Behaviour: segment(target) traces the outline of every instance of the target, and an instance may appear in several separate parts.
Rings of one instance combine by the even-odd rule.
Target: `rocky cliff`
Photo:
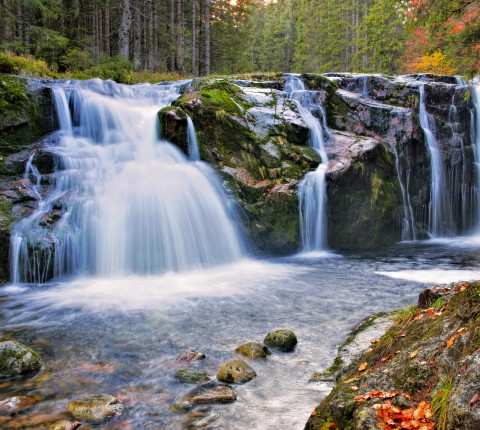
[[[424,87],[426,109],[433,119],[432,128],[438,140],[446,179],[445,192],[452,208],[450,217],[444,220],[451,234],[463,233],[473,227],[476,219],[476,176],[474,167],[475,107],[471,97],[472,89],[450,77],[426,76],[395,77],[341,74],[313,75],[301,75],[307,89],[315,92],[315,103],[326,112],[326,120],[323,126],[328,156],[327,187],[328,247],[337,250],[370,248],[391,244],[403,239],[426,238],[430,229],[431,160],[419,118],[420,86]],[[173,105],[159,112],[161,134],[187,153],[187,113],[194,122],[202,160],[210,163],[223,178],[225,188],[238,203],[242,225],[254,251],[270,254],[286,254],[298,251],[301,247],[297,190],[300,182],[307,172],[315,170],[321,161],[319,156],[309,145],[309,129],[284,88],[284,75],[278,74],[219,78],[196,79]],[[0,193],[2,221],[1,277],[7,280],[10,230],[13,222],[27,216],[38,203],[38,197],[32,191],[31,185],[39,180],[37,175],[24,175],[29,160],[39,172],[42,193],[48,193],[53,185],[51,173],[59,166],[54,152],[57,123],[54,113],[51,89],[52,82],[3,77],[2,85],[6,102],[2,105],[0,123],[1,189]],[[48,219],[43,219],[34,235],[38,243],[31,245],[36,263],[44,269],[47,279],[53,274],[50,262],[54,254],[54,243],[50,233],[52,226],[63,214],[59,205]],[[322,122],[320,108],[311,112]]]

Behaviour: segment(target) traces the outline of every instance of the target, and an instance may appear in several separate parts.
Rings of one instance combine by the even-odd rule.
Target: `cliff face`
[[[422,102],[431,120],[429,126],[438,141],[444,181],[442,201],[448,202],[448,211],[440,221],[448,235],[466,232],[476,224],[476,175],[474,166],[475,112],[470,86],[459,84],[451,77],[417,76],[397,78],[340,74],[319,75],[307,74],[301,77],[307,89],[314,92],[315,109],[311,113],[323,122],[320,106],[326,112],[323,127],[328,155],[327,188],[328,247],[337,250],[369,248],[392,244],[403,239],[426,238],[431,230],[432,169],[431,157],[419,116]],[[285,80],[283,74],[220,78],[197,79],[173,105],[159,112],[162,135],[187,153],[187,113],[194,122],[202,160],[211,164],[222,177],[226,189],[239,205],[242,226],[254,250],[269,254],[290,254],[301,248],[297,187],[306,173],[315,170],[322,160],[308,144],[310,132],[297,107],[284,90]],[[54,185],[52,172],[59,167],[55,153],[56,135],[50,133],[57,128],[50,81],[21,79],[5,77],[4,92],[8,92],[0,121],[1,180],[0,203],[4,239],[0,255],[3,279],[8,278],[9,237],[12,223],[30,214],[39,203],[30,186],[39,178],[24,175],[27,163],[31,161],[41,176],[41,193],[48,193]],[[63,214],[61,206],[53,209],[48,219],[42,220],[33,236],[38,238],[36,258],[50,277],[54,246],[50,231]],[[420,98],[422,86],[425,96]]]

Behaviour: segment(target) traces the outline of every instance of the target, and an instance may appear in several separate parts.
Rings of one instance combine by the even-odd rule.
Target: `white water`
[[[449,235],[452,217],[450,203],[448,197],[444,169],[442,159],[438,142],[435,136],[435,122],[433,117],[426,111],[425,91],[425,87],[422,83],[420,86],[420,109],[419,113],[420,123],[424,133],[430,156],[431,172],[431,187],[429,213],[429,233],[431,237],[435,237]]]
[[[325,147],[324,129],[328,133],[325,116],[322,106],[316,102],[317,92],[307,91],[300,76],[287,74],[284,88],[290,98],[295,103],[300,115],[310,130],[310,145],[318,154],[321,158],[321,162],[315,171],[307,173],[300,183],[298,189],[302,244],[302,251],[307,252],[326,250],[327,245],[326,186],[326,173],[328,165],[328,157]],[[322,123],[312,114],[313,110],[319,112],[322,119]]]
[[[474,88],[473,95],[473,100],[475,107],[475,119],[474,126],[475,130],[474,153],[476,166],[477,178],[477,186],[476,199],[477,205],[476,234],[480,236],[480,77],[477,77],[473,83]]]
[[[49,261],[53,261],[53,276],[75,275],[120,276],[130,274],[150,274],[198,269],[240,260],[244,254],[242,240],[233,223],[229,206],[210,170],[202,168],[201,163],[191,163],[179,149],[168,142],[158,139],[157,112],[178,97],[184,82],[167,85],[141,85],[130,87],[107,81],[93,80],[85,82],[67,82],[54,87],[56,106],[61,127],[59,145],[49,149],[58,155],[64,168],[55,172],[55,189],[45,197],[39,199],[38,208],[31,216],[17,225],[12,236],[12,270],[14,282],[43,282],[52,275]],[[38,228],[38,224],[56,209],[62,212],[62,218],[52,226],[49,234]],[[191,160],[199,159],[192,148]]]
[[[200,153],[199,151],[195,128],[191,118],[187,113],[187,134],[188,152],[188,156],[191,161],[200,161]]]

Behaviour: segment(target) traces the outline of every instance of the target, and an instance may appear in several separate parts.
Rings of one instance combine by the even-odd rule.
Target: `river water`
[[[0,398],[16,395],[31,395],[38,401],[31,410],[17,416],[12,422],[27,418],[32,428],[44,428],[45,424],[34,427],[34,417],[42,416],[49,425],[60,418],[69,419],[64,406],[70,401],[83,395],[99,392],[115,395],[126,403],[124,416],[115,418],[107,424],[91,425],[91,429],[176,429],[187,428],[188,414],[176,413],[172,406],[193,387],[176,381],[173,374],[182,367],[175,359],[183,351],[195,348],[208,357],[189,366],[193,369],[204,371],[214,378],[221,364],[235,357],[235,347],[250,341],[261,342],[266,334],[274,329],[289,328],[296,333],[299,342],[293,353],[276,353],[264,360],[250,363],[259,376],[246,384],[233,386],[238,398],[235,403],[201,408],[206,410],[202,429],[302,429],[311,412],[330,389],[324,382],[308,382],[312,374],[323,370],[331,365],[339,345],[353,326],[370,314],[415,302],[418,294],[425,286],[457,280],[480,279],[480,240],[461,238],[457,240],[399,244],[390,248],[365,253],[309,255],[263,260],[243,260],[237,263],[196,272],[168,273],[162,275],[77,279],[45,284],[10,285],[0,289],[0,333],[3,340],[12,338],[30,345],[42,355],[46,365],[40,374],[0,385]]]

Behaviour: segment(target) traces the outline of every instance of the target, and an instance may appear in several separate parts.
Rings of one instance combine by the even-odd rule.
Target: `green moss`
[[[382,313],[375,314],[368,317],[355,328],[344,342],[342,346],[350,344],[358,335],[359,334],[364,331],[368,328],[374,325],[377,319],[386,315],[388,314],[382,312]]]
[[[328,374],[334,374],[340,371],[344,362],[340,356],[337,356],[334,361],[332,365],[324,371],[324,374],[330,375]]]
[[[232,115],[239,116],[243,115],[241,108],[239,107],[244,101],[243,96],[239,88],[226,80],[217,80],[212,83],[204,86],[199,93],[200,99],[205,106],[216,110],[222,110]]]

